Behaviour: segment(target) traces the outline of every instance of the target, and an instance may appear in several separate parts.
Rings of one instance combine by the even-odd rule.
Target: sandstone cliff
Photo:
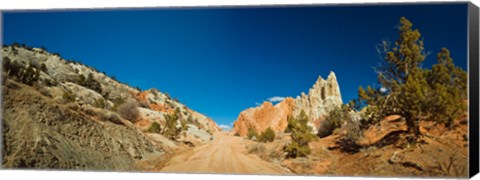
[[[313,86],[309,91],[308,94],[303,93],[294,99],[290,97],[279,103],[274,106],[269,102],[265,102],[260,106],[252,108],[242,111],[236,121],[235,120],[233,131],[238,134],[243,136],[246,135],[248,128],[253,128],[260,132],[269,127],[276,131],[283,131],[287,125],[287,120],[288,116],[297,116],[302,110],[309,116],[310,120],[309,125],[313,127],[313,131],[316,132],[319,125],[319,121],[333,108],[342,104],[342,100],[338,83],[334,72],[331,72],[326,80],[320,77],[317,80]]]
[[[274,131],[282,131],[286,128],[287,124],[287,117],[293,113],[295,102],[293,98],[287,98],[274,106],[271,102],[264,102],[261,106],[254,108],[250,108],[240,113],[240,114],[237,120],[234,124],[234,131],[240,135],[245,136],[249,128],[253,128],[260,132],[262,132],[270,126]]]

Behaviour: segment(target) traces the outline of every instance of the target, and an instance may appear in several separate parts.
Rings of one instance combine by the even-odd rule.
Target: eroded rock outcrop
[[[269,102],[264,102],[260,107],[250,108],[240,113],[240,114],[237,120],[234,124],[234,131],[242,136],[246,135],[249,128],[255,128],[259,133],[270,127],[275,131],[283,131],[287,125],[287,120],[288,116],[292,114],[295,106],[295,102],[293,98],[287,98],[279,103],[275,105]]]
[[[343,104],[340,92],[340,90],[335,73],[331,71],[326,80],[321,77],[319,77],[313,86],[309,91],[308,94],[303,93],[295,99],[296,105],[294,113],[295,117],[297,115],[303,110],[311,120],[309,125],[313,127],[314,132],[316,132],[320,120],[330,112],[334,108]]]
[[[201,130],[206,132],[210,135],[215,132],[221,131],[221,129],[213,120],[202,114],[187,107],[176,100],[172,100],[169,96],[162,93],[155,89],[150,89],[139,93],[134,97],[145,107],[140,109],[140,113],[143,119],[147,120],[151,122],[156,122],[164,126],[165,122],[164,115],[174,113],[175,109],[177,109],[179,117],[184,120],[191,123],[195,124]]]
[[[238,134],[243,136],[246,135],[248,128],[253,128],[260,132],[269,127],[276,131],[283,131],[287,125],[288,116],[297,116],[302,110],[306,113],[310,119],[309,125],[313,127],[313,131],[316,132],[321,120],[333,108],[342,104],[342,100],[338,83],[334,73],[331,71],[327,79],[319,77],[313,86],[309,91],[308,94],[303,93],[294,99],[290,97],[287,98],[283,101],[275,105],[269,102],[265,102],[260,106],[242,111],[236,121],[235,120],[233,131]]]

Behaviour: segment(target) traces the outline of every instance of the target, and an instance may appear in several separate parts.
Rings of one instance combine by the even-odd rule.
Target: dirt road
[[[165,167],[160,171],[163,172],[212,173],[241,174],[290,174],[287,170],[277,165],[264,161],[257,156],[247,154],[242,142],[244,139],[240,137],[230,136],[222,132],[214,134],[214,138],[213,142],[200,146],[194,148],[179,154],[173,157],[167,162]]]

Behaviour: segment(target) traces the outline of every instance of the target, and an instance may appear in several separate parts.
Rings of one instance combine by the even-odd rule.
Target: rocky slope
[[[71,169],[102,170],[136,170],[132,165],[135,161],[143,159],[153,155],[162,155],[162,150],[157,148],[144,137],[141,132],[128,127],[98,122],[88,115],[57,103],[53,99],[43,96],[31,87],[8,80],[3,90],[3,125],[2,129],[3,139],[3,159],[2,166],[8,168],[48,168]]]
[[[2,47],[2,101],[3,143],[2,166],[9,168],[51,168],[74,169],[111,170],[135,170],[134,164],[152,156],[158,156],[164,153],[166,149],[171,149],[183,144],[196,145],[208,142],[213,138],[212,133],[221,130],[216,123],[204,115],[189,108],[165,94],[155,89],[146,90],[142,92],[116,80],[95,69],[79,63],[62,59],[59,55],[50,53],[42,49],[16,45]],[[176,114],[176,127],[180,132],[174,137],[165,137],[162,133],[166,125],[165,115]],[[120,108],[129,103],[136,105],[129,109]],[[123,111],[131,113],[127,117]],[[160,126],[155,129],[154,124]]]
[[[308,94],[303,93],[294,99],[290,97],[285,99],[274,106],[269,102],[265,102],[260,106],[252,108],[242,111],[236,121],[235,120],[233,131],[237,134],[245,136],[249,127],[261,132],[269,127],[276,131],[283,131],[287,125],[287,120],[288,116],[297,116],[302,110],[306,113],[310,119],[309,125],[313,127],[313,131],[316,132],[319,125],[319,121],[331,110],[335,107],[340,105],[343,103],[341,98],[340,89],[334,72],[331,71],[327,79],[319,77],[313,86],[309,91]]]

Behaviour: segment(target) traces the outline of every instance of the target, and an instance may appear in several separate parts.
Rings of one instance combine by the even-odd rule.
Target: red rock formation
[[[137,101],[146,104],[148,104],[150,109],[161,112],[168,113],[172,113],[174,109],[166,104],[164,103],[151,102],[148,100],[148,96],[152,94],[152,90],[145,90],[147,91],[140,92],[137,94],[133,94]]]
[[[234,124],[233,132],[234,132],[243,136],[246,135],[248,128],[253,128],[260,132],[270,127],[276,131],[283,131],[287,124],[287,120],[288,116],[297,116],[302,110],[306,113],[310,120],[308,125],[312,127],[312,133],[316,133],[322,121],[328,113],[330,111],[337,106],[341,105],[342,101],[339,87],[336,76],[334,72],[330,72],[326,80],[320,77],[309,90],[308,94],[303,93],[295,99],[289,97],[280,103],[274,106],[270,102],[265,102],[259,107],[251,108],[241,112],[237,120]]]
[[[405,120],[398,115],[391,115],[387,117],[386,117],[380,122],[378,126],[372,126],[363,132],[363,137],[357,141],[357,144],[364,146],[371,145],[377,143],[388,135],[395,132],[403,131],[407,131],[408,128]]]
[[[202,114],[188,108],[184,105],[177,102],[171,100],[165,95],[154,89],[150,89],[142,92],[136,93],[131,94],[136,98],[138,102],[148,105],[148,109],[154,111],[161,112],[162,114],[149,117],[150,118],[144,117],[144,118],[152,120],[156,118],[162,119],[158,122],[162,125],[163,115],[164,114],[169,114],[173,113],[175,108],[178,108],[182,114],[188,114],[184,117],[190,116],[200,124],[199,128],[212,132],[210,133],[221,131],[221,129],[213,120]],[[145,113],[149,111],[145,110],[140,113]],[[170,100],[170,104],[166,102]]]
[[[259,133],[270,127],[275,131],[279,132],[284,130],[288,124],[287,120],[288,116],[292,114],[295,106],[295,100],[291,98],[287,98],[279,103],[275,105],[269,102],[264,102],[261,106],[254,108],[250,108],[240,113],[240,114],[237,120],[234,124],[234,131],[242,136],[246,135],[249,128],[255,128]]]

